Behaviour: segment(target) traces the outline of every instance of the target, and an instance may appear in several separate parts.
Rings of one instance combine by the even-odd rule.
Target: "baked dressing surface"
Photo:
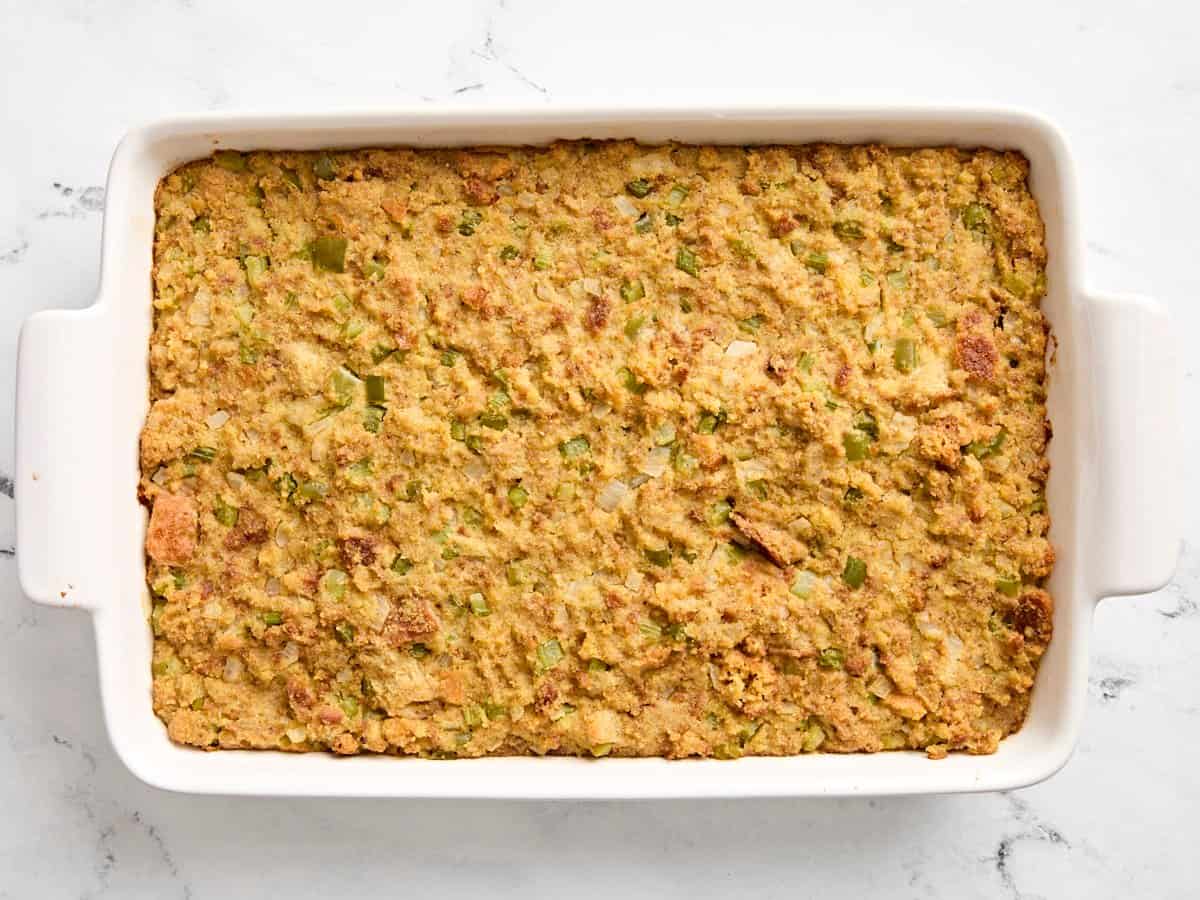
[[[141,438],[141,496],[151,512],[146,551],[155,638],[153,706],[175,741],[196,746],[463,756],[522,754],[717,756],[910,749],[988,752],[1021,724],[1051,625],[1046,474],[1044,235],[1021,155],[988,151],[829,146],[726,148],[575,142],[539,149],[219,153],[168,175],[157,190],[150,412]]]

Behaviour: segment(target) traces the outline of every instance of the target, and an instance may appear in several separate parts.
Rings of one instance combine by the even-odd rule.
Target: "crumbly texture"
[[[1020,154],[874,146],[706,147],[571,142],[540,149],[218,153],[167,175],[157,190],[150,412],[141,438],[141,498],[152,511],[146,547],[154,633],[153,704],[173,740],[200,747],[468,756],[503,754],[714,756],[919,749],[988,752],[1021,724],[1052,623],[1046,482],[1044,232]]]

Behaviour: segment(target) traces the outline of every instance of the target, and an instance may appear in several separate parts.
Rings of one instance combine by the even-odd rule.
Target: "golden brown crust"
[[[152,508],[147,571],[154,602],[154,707],[173,740],[193,745],[459,756],[530,754],[717,756],[922,749],[930,755],[989,752],[1022,722],[1054,612],[1043,586],[1054,562],[1047,533],[1043,231],[1022,156],[994,151],[821,145],[747,148],[576,142],[535,149],[262,152],[191,162],[164,178],[157,192],[150,411],[141,437],[141,496]]]

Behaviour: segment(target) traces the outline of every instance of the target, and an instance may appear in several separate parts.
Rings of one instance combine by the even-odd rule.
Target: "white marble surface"
[[[0,422],[10,423],[17,323],[38,308],[90,304],[96,281],[102,186],[111,150],[126,128],[148,119],[204,109],[361,107],[392,104],[699,102],[990,102],[1034,106],[1061,123],[1079,165],[1090,280],[1097,287],[1148,292],[1171,304],[1185,345],[1200,325],[1195,259],[1200,183],[1195,148],[1200,137],[1200,13],[1191,2],[877,2],[704,4],[491,2],[381,3],[112,3],[0,0]],[[15,585],[13,500],[0,495],[0,897],[400,896],[428,890],[439,896],[806,896],[1020,897],[1195,896],[1200,727],[1200,533],[1195,476],[1188,477],[1176,498],[1187,503],[1187,549],[1174,585],[1154,596],[1103,603],[1096,616],[1090,701],[1079,751],[1064,771],[1044,785],[1009,795],[833,802],[658,803],[634,805],[269,801],[171,796],[142,786],[113,758],[98,711],[90,626],[86,615],[31,607]],[[1183,400],[1186,459],[1198,458],[1197,391],[1190,357]],[[12,472],[7,423],[0,444],[0,472]]]

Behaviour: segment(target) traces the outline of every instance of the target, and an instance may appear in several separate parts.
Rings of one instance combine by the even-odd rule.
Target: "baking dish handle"
[[[1162,304],[1145,298],[1093,295],[1087,307],[1095,364],[1092,369],[1096,402],[1095,432],[1098,465],[1097,480],[1091,486],[1091,571],[1093,591],[1096,597],[1144,594],[1161,588],[1173,577],[1182,536],[1177,354],[1170,316]]]
[[[35,602],[58,606],[91,609],[96,599],[93,584],[111,547],[107,537],[111,532],[111,393],[102,388],[112,376],[110,343],[94,306],[80,311],[55,310],[38,313],[25,322],[20,334],[17,369],[15,491],[18,574],[23,591]]]

